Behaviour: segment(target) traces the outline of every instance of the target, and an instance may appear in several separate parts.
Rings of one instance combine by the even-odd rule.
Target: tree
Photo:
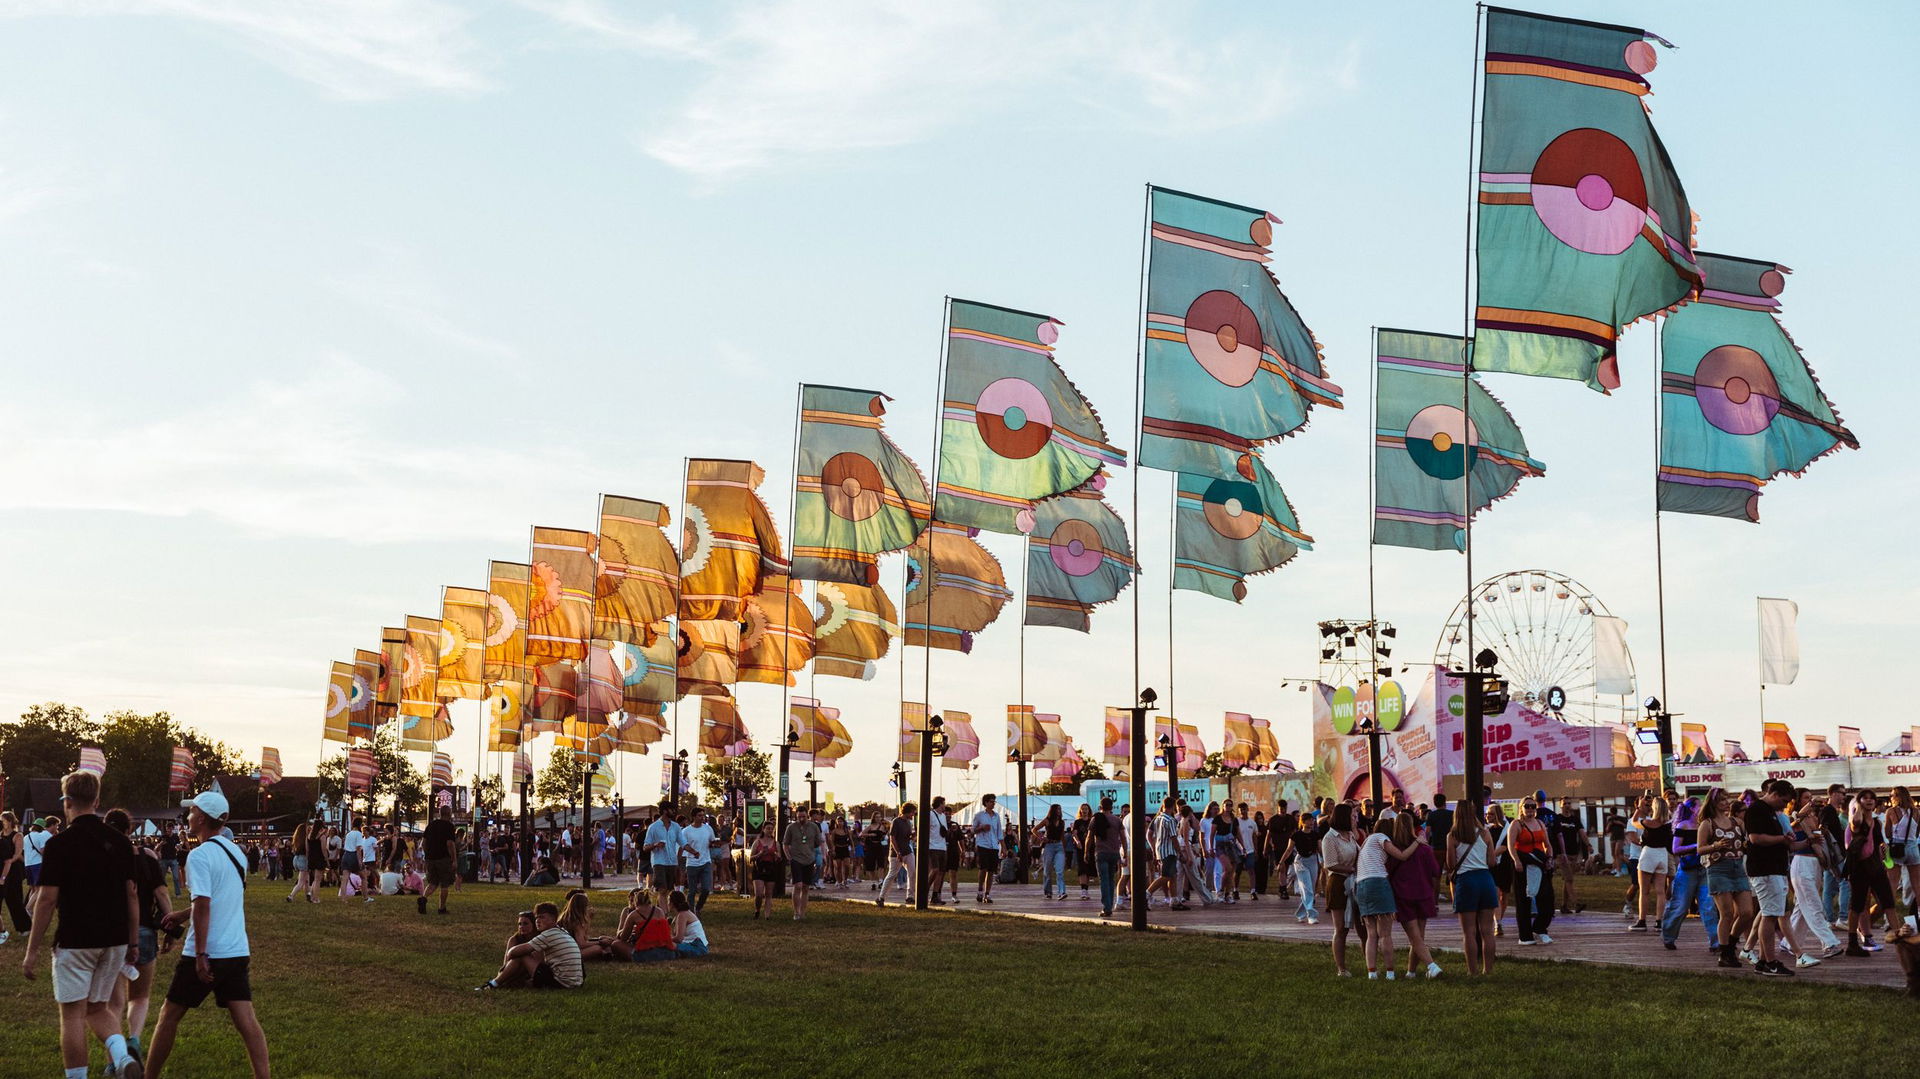
[[[23,806],[27,795],[26,779],[57,778],[74,770],[81,746],[98,744],[101,729],[78,707],[56,702],[49,702],[28,707],[17,723],[0,726],[0,773],[9,779],[9,799],[14,809]]]
[[[541,805],[549,807],[571,804],[578,806],[587,774],[585,763],[576,757],[574,750],[563,747],[555,747],[546,767],[540,770],[534,781],[533,795]],[[609,794],[603,792],[596,795],[595,805],[611,805]]]
[[[497,774],[481,778],[477,778],[473,789],[473,804],[478,812],[490,815],[499,809],[503,803],[505,793],[503,781]]]
[[[397,733],[381,728],[369,745],[375,756],[379,771],[371,786],[375,806],[381,809],[389,808],[397,799],[404,814],[413,815],[424,808],[428,799],[427,778],[407,757],[399,747]],[[345,800],[347,751],[343,749],[320,763],[316,770],[321,795],[338,805]]]
[[[1053,780],[1029,786],[1029,793],[1052,796],[1067,796],[1077,794],[1082,783],[1091,780],[1098,780],[1106,778],[1103,767],[1097,762],[1084,761],[1079,771],[1069,780]]]
[[[700,768],[697,778],[709,804],[727,804],[730,791],[737,797],[748,798],[760,796],[774,789],[774,780],[769,753],[754,749],[749,749],[739,756],[707,759]]]
[[[1207,754],[1202,764],[1194,773],[1194,778],[1229,778],[1238,774],[1244,770],[1244,766],[1227,766],[1224,762],[1222,753],[1217,751]]]
[[[173,749],[177,746],[187,748],[195,767],[194,790],[204,789],[218,774],[248,774],[252,767],[229,747],[177,722],[166,712],[145,714],[124,710],[106,714],[99,728],[99,744],[109,764],[103,787],[103,803],[144,808],[167,805],[174,800],[168,788]]]

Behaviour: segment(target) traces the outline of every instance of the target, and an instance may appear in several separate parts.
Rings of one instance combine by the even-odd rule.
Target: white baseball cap
[[[228,801],[224,794],[216,789],[209,789],[189,800],[185,804],[200,811],[209,817],[218,820],[223,820],[228,816],[230,809]]]

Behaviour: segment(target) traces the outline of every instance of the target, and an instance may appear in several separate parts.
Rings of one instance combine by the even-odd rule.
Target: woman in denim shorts
[[[1707,870],[1708,887],[1719,917],[1721,946],[1718,966],[1733,968],[1743,966],[1736,954],[1737,942],[1745,940],[1757,908],[1745,865],[1746,834],[1743,823],[1733,812],[1731,801],[1724,790],[1716,787],[1708,793],[1700,810],[1697,853]]]

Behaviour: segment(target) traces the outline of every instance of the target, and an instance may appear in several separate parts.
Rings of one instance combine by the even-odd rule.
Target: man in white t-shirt
[[[253,1076],[263,1079],[269,1074],[268,1045],[253,1008],[249,974],[250,948],[246,928],[244,855],[235,843],[221,835],[230,806],[218,788],[203,792],[189,802],[188,832],[199,841],[187,857],[191,905],[165,917],[163,927],[169,929],[192,922],[152,1039],[146,1075],[158,1078],[172,1047],[180,1021],[189,1010],[199,1007],[210,991],[220,1007],[225,1008],[246,1049]]]
[[[356,822],[346,834],[340,855],[340,877],[339,895],[344,902],[353,891],[351,878],[362,873],[361,863],[364,835]]]
[[[684,856],[685,894],[696,912],[702,910],[712,890],[714,867],[712,860],[712,845],[716,836],[703,807],[692,808],[690,823],[679,830],[679,848]]]
[[[999,866],[1005,825],[996,805],[996,795],[987,794],[982,797],[981,808],[974,814],[972,829],[976,846],[976,859],[979,870],[979,888],[976,895],[976,902],[992,903],[991,892]]]
[[[945,905],[946,901],[940,898],[946,879],[949,842],[946,834],[950,829],[950,814],[943,796],[936,796],[930,803],[928,835],[925,844],[925,856],[928,860],[928,892],[930,905]],[[912,883],[908,882],[911,894]]]

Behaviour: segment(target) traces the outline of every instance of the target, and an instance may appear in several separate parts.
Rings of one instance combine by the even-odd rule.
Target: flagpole
[[[1177,715],[1175,703],[1174,640],[1174,592],[1173,577],[1177,562],[1177,543],[1173,540],[1177,523],[1178,496],[1178,473],[1175,473],[1170,492],[1169,533],[1169,570],[1167,594],[1168,631],[1167,640],[1167,671],[1166,714],[1170,719]],[[1177,742],[1177,722],[1175,732]]]
[[[1664,586],[1664,558],[1662,516],[1659,503],[1660,483],[1660,466],[1663,432],[1663,403],[1664,365],[1661,336],[1663,319],[1656,315],[1654,322],[1654,375],[1653,379],[1654,413],[1653,417],[1654,443],[1654,506],[1653,511],[1657,613],[1660,674],[1659,711],[1671,715],[1672,704],[1668,682],[1666,614]],[[1663,789],[1670,780],[1675,747],[1671,745],[1660,745]],[[1670,719],[1655,717],[1662,729],[1670,731]]]
[[[1129,527],[1136,550],[1135,564],[1136,570],[1132,601],[1132,631],[1133,673],[1131,695],[1137,695],[1142,687],[1140,637],[1141,615],[1141,586],[1137,579],[1137,569],[1141,562],[1142,539],[1139,528],[1140,487],[1145,469],[1141,457],[1143,445],[1145,322],[1151,263],[1151,219],[1153,186],[1149,182],[1146,186],[1142,222],[1141,268],[1138,290],[1136,337],[1136,374],[1134,388],[1134,424],[1135,438]],[[1144,807],[1136,807],[1136,815]]]
[[[680,688],[678,664],[678,640],[676,640],[676,678],[675,695],[671,705],[671,754],[676,757],[679,749],[679,707],[683,694]],[[680,551],[681,573],[676,583],[676,597],[674,618],[676,638],[684,634],[691,644],[691,633],[685,630],[682,609],[686,550]],[[687,488],[690,476],[690,459],[683,456],[683,471],[681,487],[680,517],[683,531],[682,548],[686,547],[685,526],[687,515]]]
[[[1474,448],[1466,436],[1470,424],[1473,369],[1475,234],[1479,180],[1476,140],[1480,121],[1481,55],[1486,4],[1476,4],[1469,130],[1469,197],[1467,201],[1463,258],[1463,329],[1461,345],[1461,433],[1466,460],[1463,475],[1463,514],[1462,547],[1465,573],[1464,616],[1465,641],[1463,670],[1467,672],[1465,717],[1465,755],[1462,793],[1466,799],[1479,806],[1484,750],[1483,718],[1475,691],[1480,685],[1476,667],[1473,552],[1471,528],[1473,519],[1472,476]]]
[[[932,432],[932,455],[929,465],[929,487],[933,508],[927,525],[930,530],[938,520],[940,453],[943,439],[945,386],[946,373],[951,337],[951,296],[943,297],[943,307],[936,373],[936,390]],[[921,589],[923,596],[923,676],[922,687],[924,723],[930,725],[935,711],[932,706],[931,681],[931,557],[932,539],[928,538],[928,567],[923,567]],[[933,767],[932,755],[926,752],[923,740],[921,767],[924,772]],[[926,850],[926,837],[921,835],[922,851]],[[922,805],[921,811],[926,812],[928,807]],[[903,642],[903,665],[905,647]]]
[[[784,623],[780,642],[779,661],[781,668],[782,703],[778,726],[779,742],[785,743],[790,725],[791,695],[794,678],[789,662],[790,658],[794,572],[797,553],[793,548],[797,538],[797,501],[800,470],[801,431],[805,383],[799,383],[796,389],[793,434],[792,461],[787,538],[789,560],[784,599]],[[677,801],[678,792],[674,789],[671,794]],[[736,689],[736,715],[738,715],[738,698]],[[812,667],[810,666],[810,693]],[[778,841],[785,842],[782,835]]]
[[[1376,582],[1376,546],[1373,535],[1375,508],[1377,504],[1377,451],[1375,445],[1379,423],[1378,394],[1378,326],[1370,328],[1372,351],[1370,375],[1370,395],[1372,422],[1366,433],[1366,458],[1368,462],[1367,545],[1367,584],[1369,629],[1377,645]],[[1377,674],[1377,653],[1374,657],[1374,674]]]

